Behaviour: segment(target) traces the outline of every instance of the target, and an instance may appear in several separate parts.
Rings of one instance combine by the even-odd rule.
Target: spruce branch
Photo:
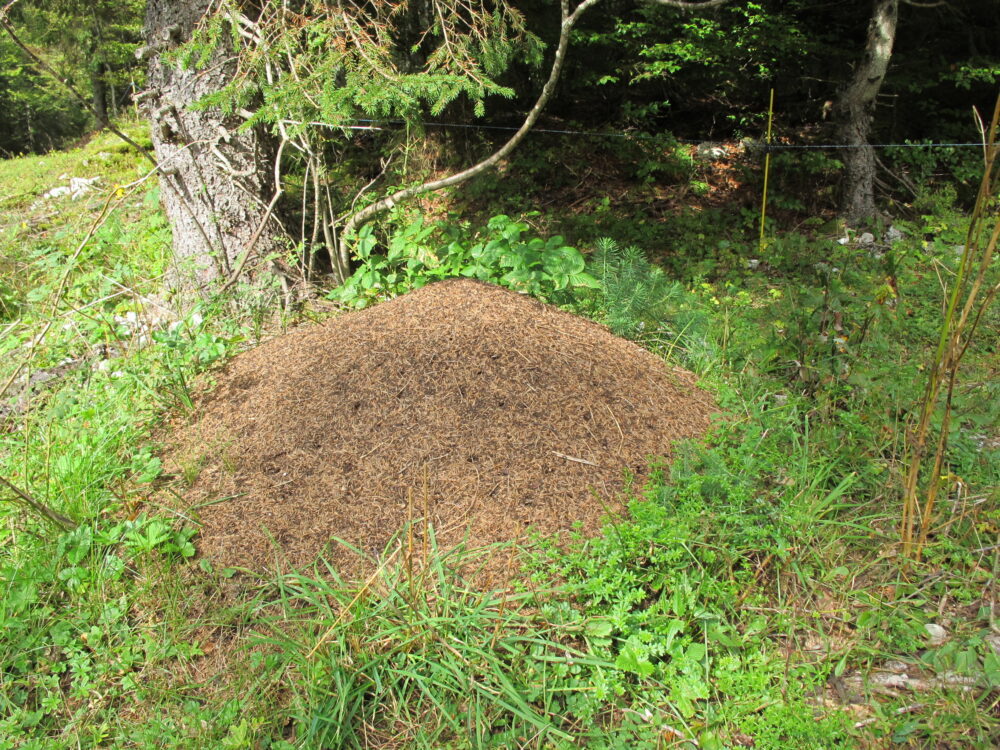
[[[561,18],[560,33],[549,75],[535,103],[526,116],[521,126],[503,145],[489,156],[470,167],[449,176],[399,190],[359,210],[342,217],[343,227],[340,233],[338,252],[342,258],[349,255],[347,244],[362,225],[379,214],[392,209],[400,203],[420,195],[460,184],[492,168],[514,151],[535,125],[555,91],[563,68],[572,32],[580,18],[602,0],[585,0],[571,12],[569,0],[560,0]],[[712,8],[725,4],[731,0],[706,0],[702,2],[687,2],[683,0],[650,0],[654,3],[689,11]]]

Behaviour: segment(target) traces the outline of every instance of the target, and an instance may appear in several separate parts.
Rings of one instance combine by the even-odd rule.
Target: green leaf
[[[571,275],[583,273],[585,268],[585,262],[581,253],[573,247],[563,246],[556,249],[547,251],[544,260],[544,267],[550,274],[558,274]]]
[[[920,727],[920,720],[913,719],[905,722],[898,727],[894,732],[892,738],[893,743],[900,744],[907,742],[908,738]]]
[[[367,260],[370,256],[376,244],[376,240],[373,234],[373,229],[369,226],[365,226],[359,231],[357,244],[355,249],[355,253],[358,258],[362,260]]]
[[[655,670],[654,665],[649,661],[647,651],[634,643],[627,643],[617,658],[615,664],[618,668],[635,674],[643,678],[651,676]]]
[[[143,467],[140,474],[136,479],[136,483],[148,483],[159,477],[162,471],[162,462],[159,457],[151,456]]]
[[[601,285],[599,281],[588,273],[577,273],[569,275],[569,281],[572,286],[577,287],[581,287],[595,289],[600,289]]]
[[[983,661],[983,667],[985,676],[991,688],[995,688],[1000,687],[1000,657],[994,649],[990,647]]]
[[[614,627],[610,620],[604,619],[592,619],[585,625],[585,631],[588,635],[598,637],[607,637],[613,632]]]
[[[839,677],[844,673],[846,667],[848,654],[846,652],[841,658],[836,665],[834,669],[834,676]]]

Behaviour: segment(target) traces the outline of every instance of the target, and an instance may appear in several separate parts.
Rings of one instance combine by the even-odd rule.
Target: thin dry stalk
[[[1000,149],[997,144],[998,124],[1000,120],[1000,97],[998,97],[989,129],[984,128],[984,173],[970,223],[962,258],[952,289],[942,325],[938,346],[930,368],[919,420],[909,439],[909,464],[905,479],[901,534],[904,555],[918,559],[928,539],[945,467],[954,394],[960,363],[972,340],[984,312],[995,300],[1000,284],[983,291],[985,280],[1000,241],[1000,218],[996,218],[984,245],[983,238],[990,215],[989,209],[998,192],[998,179],[994,169]],[[943,412],[926,486],[921,488],[921,469],[924,465],[933,430],[932,422],[944,389]]]

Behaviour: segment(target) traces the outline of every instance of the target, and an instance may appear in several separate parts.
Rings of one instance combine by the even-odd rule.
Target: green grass
[[[561,549],[538,542],[508,593],[478,591],[474,574],[483,552],[438,550],[418,521],[412,530],[429,541],[412,548],[405,528],[380,559],[379,573],[359,585],[322,566],[257,579],[236,577],[192,556],[198,520],[166,500],[151,430],[167,415],[184,418],[199,376],[261,334],[261,312],[222,301],[193,310],[172,328],[142,329],[128,318],[145,319],[169,255],[169,234],[150,184],[114,193],[145,174],[139,160],[102,136],[72,152],[0,162],[0,184],[17,188],[0,196],[0,381],[72,358],[87,362],[34,395],[31,412],[0,436],[0,475],[79,524],[63,533],[15,503],[0,503],[0,747],[320,748],[324,747],[569,748],[735,747],[752,739],[755,747],[994,747],[1000,738],[1000,662],[989,641],[996,632],[1000,464],[995,442],[1000,400],[996,343],[983,336],[970,350],[950,456],[952,483],[940,524],[920,564],[898,558],[901,439],[920,395],[922,367],[939,319],[942,281],[951,274],[964,218],[939,202],[904,227],[908,239],[881,259],[804,234],[776,237],[760,274],[741,267],[757,246],[732,241],[720,273],[705,277],[705,248],[672,258],[696,284],[672,284],[652,272],[643,256],[620,253],[613,268],[589,268],[603,289],[581,294],[575,305],[702,374],[724,412],[707,444],[681,447],[673,465],[630,487],[630,513],[598,536]],[[77,201],[41,199],[62,173],[82,175],[99,162],[105,191]],[[894,660],[929,688],[919,693],[876,691],[864,679]],[[931,646],[926,624],[945,625],[949,640]],[[635,228],[621,243],[641,242],[644,230]],[[109,192],[116,210],[99,222]],[[956,689],[955,675],[970,681],[971,690]],[[995,310],[982,329],[1000,327]]]

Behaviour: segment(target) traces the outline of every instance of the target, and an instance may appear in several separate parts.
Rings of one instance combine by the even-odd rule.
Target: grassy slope
[[[720,225],[691,239],[693,276],[705,273],[705,246],[726,242],[727,274],[683,291],[676,307],[657,311],[647,338],[705,374],[730,415],[708,447],[690,449],[671,471],[636,489],[632,518],[570,552],[542,549],[525,592],[485,597],[469,591],[454,571],[464,559],[434,553],[387,561],[385,573],[360,590],[310,570],[238,585],[191,556],[196,524],[150,501],[152,483],[167,484],[145,436],[161,414],[184,415],[192,378],[252,336],[253,323],[208,306],[153,337],[136,322],[155,317],[147,299],[164,267],[169,241],[150,186],[113,190],[142,176],[142,166],[108,138],[75,151],[0,163],[1,382],[22,362],[44,369],[69,358],[87,361],[38,397],[23,426],[0,435],[0,475],[80,522],[71,533],[52,528],[16,504],[3,504],[5,542],[0,553],[0,747],[481,747],[665,747],[696,738],[701,746],[820,747],[908,742],[917,746],[992,746],[998,736],[996,705],[1000,666],[988,643],[996,576],[998,456],[977,443],[994,426],[996,351],[989,342],[974,353],[956,442],[949,520],[920,564],[905,569],[895,558],[901,425],[919,388],[919,364],[933,335],[938,296],[936,268],[944,273],[962,220],[938,207],[909,229],[911,239],[892,272],[903,300],[886,305],[883,262],[790,234],[772,245],[766,274],[745,273],[739,227]],[[867,687],[861,677],[900,658],[928,684],[955,671],[973,682],[969,692],[943,681],[921,695]],[[103,190],[81,201],[40,199],[65,174],[90,177],[100,169]],[[75,252],[109,195],[121,204],[80,253]],[[928,649],[927,622],[947,625],[949,641]],[[833,319],[852,333],[841,347],[830,343]],[[553,572],[563,588],[550,593]]]

